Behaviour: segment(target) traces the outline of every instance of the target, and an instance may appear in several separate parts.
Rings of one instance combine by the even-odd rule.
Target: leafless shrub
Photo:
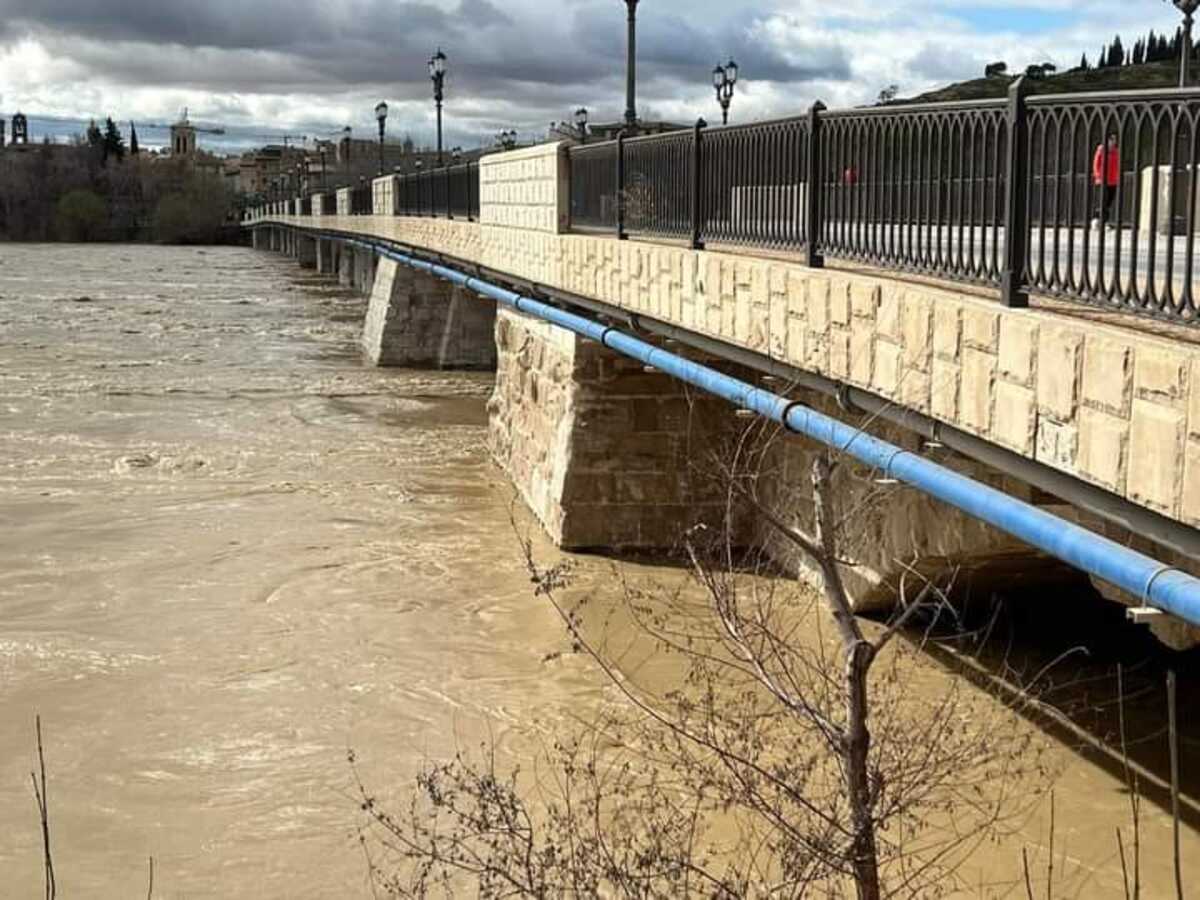
[[[402,816],[381,808],[364,784],[357,782],[365,819],[360,833],[375,886],[399,897],[449,896],[468,883],[483,897],[625,896],[642,898],[779,896],[936,897],[961,888],[956,873],[971,851],[1032,805],[1049,780],[1043,746],[1020,721],[1020,701],[1003,706],[961,677],[912,690],[928,630],[913,637],[913,623],[933,621],[947,602],[946,588],[912,569],[894,616],[884,625],[862,622],[854,615],[842,581],[838,539],[850,515],[871,515],[869,505],[842,515],[829,479],[836,463],[831,454],[818,453],[811,468],[812,533],[797,529],[755,490],[762,459],[749,440],[733,454],[754,464],[727,466],[728,511],[726,534],[694,529],[685,542],[692,580],[701,592],[634,584],[617,571],[627,611],[660,652],[678,656],[685,674],[675,689],[656,693],[623,676],[606,647],[583,626],[588,599],[568,601],[569,564],[540,567],[527,539],[521,544],[535,592],[558,612],[576,651],[587,654],[607,677],[617,698],[591,726],[554,744],[545,754],[553,777],[529,787],[516,772],[502,773],[486,746],[479,762],[462,755],[424,770]],[[821,595],[788,579],[762,577],[766,556],[736,547],[730,524],[748,509],[809,558],[821,575]]]

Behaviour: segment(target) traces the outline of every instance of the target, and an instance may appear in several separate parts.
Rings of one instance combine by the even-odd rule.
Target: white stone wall
[[[395,201],[398,191],[398,177],[394,175],[377,177],[372,183],[372,198],[373,204],[372,209],[375,216],[387,216],[394,215],[396,211]]]
[[[336,195],[336,214],[340,217],[348,217],[351,215],[352,203],[352,189],[348,188],[342,188],[337,190]]]

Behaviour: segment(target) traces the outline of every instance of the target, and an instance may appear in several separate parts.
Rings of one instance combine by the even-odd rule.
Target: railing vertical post
[[[468,223],[474,221],[471,191],[472,186],[471,169],[471,164],[469,160],[466,165],[465,188],[465,205]]]
[[[1008,93],[1007,120],[1008,134],[1004,264],[1001,281],[1001,302],[1008,307],[1028,307],[1027,256],[1029,236],[1029,179],[1028,174],[1029,158],[1027,112],[1025,100],[1029,89],[1022,75],[1011,85]]]
[[[691,247],[695,249],[703,249],[704,245],[702,238],[702,199],[701,194],[703,181],[702,176],[702,131],[708,123],[702,118],[698,118],[693,129],[692,152],[692,178],[690,189]]]
[[[626,200],[625,179],[625,132],[622,128],[617,137],[616,158],[616,188],[617,210],[617,237],[620,241],[628,238],[625,229]]]
[[[805,191],[805,227],[806,241],[805,264],[812,268],[823,268],[824,258],[821,246],[820,234],[822,226],[821,186],[822,174],[820,159],[820,137],[821,121],[820,114],[826,107],[819,99],[810,108],[808,116],[808,138],[807,181]]]
[[[451,166],[446,166],[443,170],[445,174],[445,189],[446,215],[447,219],[453,219],[451,191]]]

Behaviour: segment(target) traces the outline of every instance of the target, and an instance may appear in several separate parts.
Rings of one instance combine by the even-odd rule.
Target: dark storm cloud
[[[336,95],[377,90],[396,100],[427,100],[429,91],[426,61],[435,47],[442,46],[452,59],[447,89],[456,99],[475,99],[531,122],[561,116],[568,106],[611,99],[614,114],[621,104],[625,42],[624,10],[612,0],[560,0],[536,6],[480,0],[219,0],[0,0],[0,35],[7,39],[28,35],[107,83],[230,93]],[[787,83],[850,78],[846,51],[837,45],[781,50],[748,38],[747,29],[759,13],[742,7],[731,22],[712,15],[683,15],[664,4],[644,4],[639,15],[639,78],[643,103],[666,102],[707,85],[712,65],[733,54],[749,79]]]
[[[306,47],[316,34],[328,37],[336,44],[358,41],[383,41],[385,35],[400,34],[413,35],[453,33],[463,24],[457,12],[451,14],[444,6],[431,3],[384,0],[356,0],[340,4],[310,0],[207,0],[202,2],[174,3],[151,0],[0,0],[0,16],[9,35],[28,29],[105,40],[169,43],[185,46],[287,51]],[[507,18],[486,0],[469,0],[464,4],[480,24],[504,22]]]

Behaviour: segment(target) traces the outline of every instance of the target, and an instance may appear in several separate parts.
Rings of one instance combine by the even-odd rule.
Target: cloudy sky
[[[374,103],[385,98],[392,107],[389,129],[430,143],[434,123],[426,61],[439,44],[449,56],[446,123],[448,143],[475,146],[506,126],[532,135],[584,104],[596,120],[614,121],[623,112],[624,5],[620,0],[0,0],[0,112],[84,118],[110,114],[119,119],[165,120],[187,105],[193,118],[214,124],[281,128],[314,135],[351,123],[359,134],[372,134]],[[717,114],[708,75],[716,61],[735,56],[743,72],[732,111],[735,122],[795,113],[819,97],[832,107],[866,102],[892,82],[906,95],[981,73],[984,63],[1003,58],[1013,67],[1044,61],[1073,66],[1084,50],[1094,59],[1101,43],[1118,31],[1130,38],[1148,28],[1174,29],[1179,16],[1165,0],[906,0],[642,0],[639,6],[639,111],[643,116],[685,121]]]

